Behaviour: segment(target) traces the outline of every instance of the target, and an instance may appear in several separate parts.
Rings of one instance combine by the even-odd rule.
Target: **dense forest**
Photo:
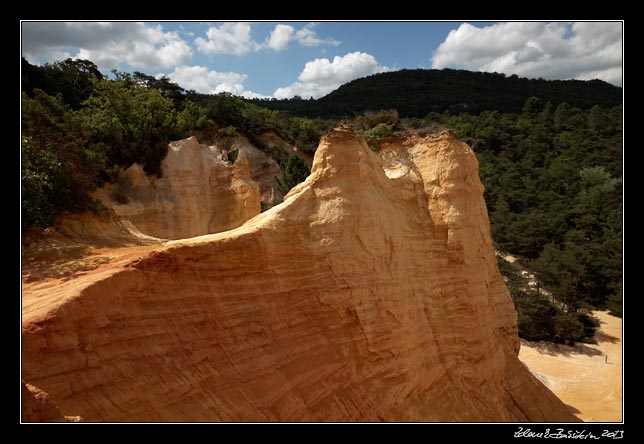
[[[391,76],[379,75],[351,82],[326,97],[337,98],[338,112],[377,150],[379,140],[396,132],[449,128],[470,145],[478,156],[496,249],[520,259],[513,264],[499,258],[499,266],[507,280],[518,312],[521,337],[566,342],[591,339],[597,323],[586,313],[590,309],[608,309],[621,317],[622,297],[622,129],[621,89],[601,82],[527,80],[499,75],[448,70],[438,71],[402,71],[402,76],[424,76],[427,72],[442,76],[440,86],[432,89],[436,95],[392,106],[390,102],[359,102],[370,97],[398,97],[397,90],[413,91],[415,80],[377,85],[383,79],[390,83]],[[295,108],[273,111],[229,94],[206,95],[184,90],[166,78],[156,78],[140,72],[103,75],[91,61],[69,59],[40,67],[22,60],[22,228],[50,226],[61,212],[94,208],[88,193],[106,181],[114,180],[119,169],[138,161],[148,174],[157,175],[169,141],[195,134],[201,142],[226,144],[241,133],[279,162],[283,173],[276,180],[284,192],[305,178],[309,169],[299,158],[275,147],[263,146],[258,136],[269,129],[307,153],[314,153],[322,133],[340,122],[320,117],[333,115],[322,111],[313,118],[293,116]],[[490,84],[479,89],[476,101],[463,92],[480,87],[481,78]],[[292,104],[324,103],[320,101],[292,100]],[[263,105],[279,106],[280,101],[257,101]],[[459,102],[446,102],[449,91]],[[527,271],[536,282],[530,283],[522,271]],[[364,90],[376,78],[368,95]],[[507,87],[509,81],[519,85],[514,89]]]
[[[574,108],[587,109],[594,106],[609,107],[621,104],[622,89],[599,80],[586,81],[530,79],[496,73],[475,72],[449,69],[437,70],[415,69],[405,70],[375,74],[348,82],[322,98],[306,100],[298,97],[283,100],[269,99],[252,99],[252,103],[271,109],[288,111],[292,114],[306,117],[345,118],[368,111],[384,109],[396,109],[401,116],[423,118],[430,112],[449,112],[453,114],[464,112],[476,114],[486,110],[507,113],[520,113],[526,99],[535,96],[555,107],[564,101]]]

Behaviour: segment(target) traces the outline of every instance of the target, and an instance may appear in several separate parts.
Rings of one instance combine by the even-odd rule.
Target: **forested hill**
[[[317,100],[296,98],[287,100],[263,99],[253,99],[253,103],[270,109],[288,111],[293,114],[308,117],[342,118],[350,117],[368,110],[387,109],[396,109],[401,117],[425,117],[429,112],[476,113],[488,110],[509,113],[520,113],[526,100],[534,95],[544,102],[549,101],[555,106],[563,102],[581,109],[588,109],[595,105],[607,108],[622,104],[622,89],[600,80],[583,81],[577,80],[550,80],[521,78],[515,75],[507,77],[503,74],[448,69],[438,70],[414,69],[382,73],[358,79],[343,85],[336,90]]]

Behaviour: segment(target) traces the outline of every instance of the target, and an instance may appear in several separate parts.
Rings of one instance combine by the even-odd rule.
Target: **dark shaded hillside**
[[[377,74],[350,82],[318,100],[264,100],[254,99],[252,103],[271,109],[288,111],[294,114],[309,117],[342,118],[369,110],[384,109],[396,109],[401,117],[425,117],[429,112],[476,113],[488,110],[511,113],[520,112],[527,98],[535,96],[556,106],[563,102],[581,109],[587,109],[595,105],[608,108],[621,104],[623,89],[599,80],[586,81],[574,80],[549,80],[520,78],[515,75],[507,77],[503,74],[475,72],[449,69],[439,70],[415,69]]]

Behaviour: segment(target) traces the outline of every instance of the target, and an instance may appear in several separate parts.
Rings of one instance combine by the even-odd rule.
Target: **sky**
[[[623,22],[289,22],[21,22],[21,54],[31,63],[40,65],[69,57],[92,60],[105,75],[113,69],[129,72],[138,71],[157,76],[165,75],[184,88],[204,93],[230,92],[238,96],[288,98],[298,95],[306,99],[324,96],[346,82],[375,73],[415,68],[434,69],[449,68],[513,74],[528,78],[602,80],[622,87],[623,51]]]

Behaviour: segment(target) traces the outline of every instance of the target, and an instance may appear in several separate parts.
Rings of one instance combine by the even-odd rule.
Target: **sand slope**
[[[610,422],[622,420],[622,320],[605,312],[595,312],[594,315],[602,322],[596,336],[598,344],[579,344],[574,347],[549,343],[522,341],[519,359],[525,363],[536,376],[540,379],[582,420],[593,422]]]

